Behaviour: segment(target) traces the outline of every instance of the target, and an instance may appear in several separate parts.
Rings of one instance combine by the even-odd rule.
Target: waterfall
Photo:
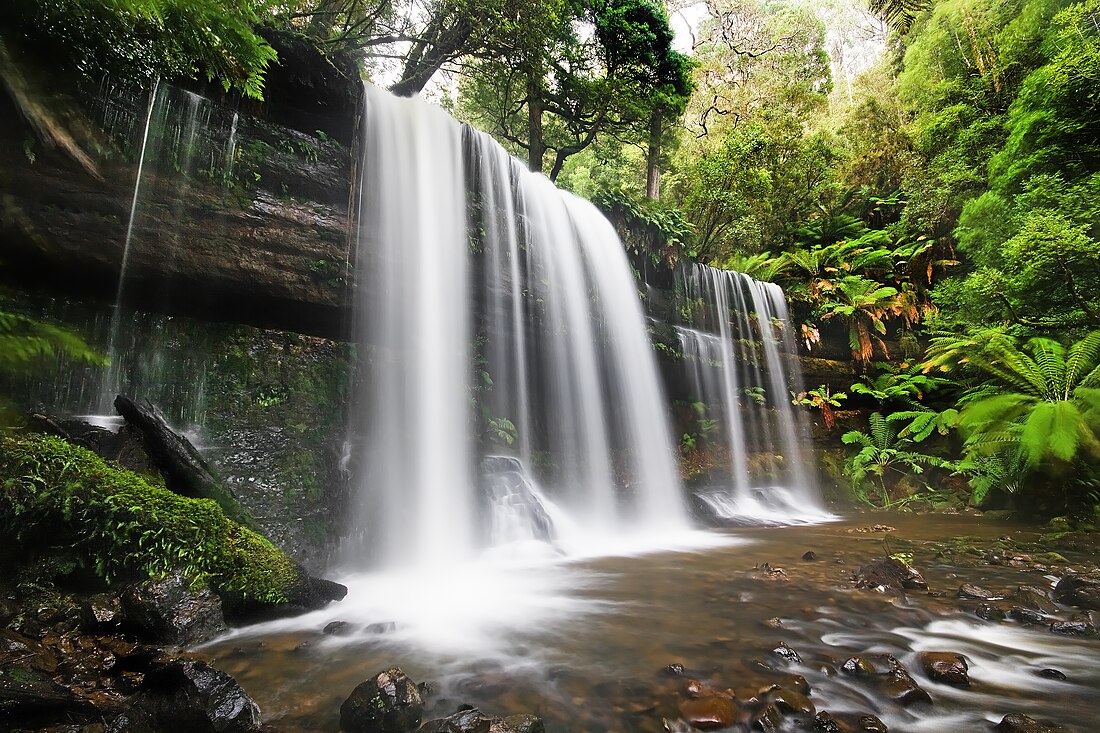
[[[714,514],[727,521],[794,521],[822,518],[825,514],[819,492],[809,469],[805,420],[792,404],[792,395],[801,390],[801,372],[785,299],[778,285],[763,283],[741,273],[691,263],[678,271],[678,290],[682,300],[681,323],[677,328],[684,359],[685,376],[696,407],[697,424],[724,440],[729,480],[704,487],[699,495]]]
[[[358,530],[348,549],[350,563],[438,565],[471,557],[490,542],[479,516],[486,502],[484,458],[507,452],[507,472],[527,471],[569,522],[555,522],[555,531],[591,536],[679,530],[688,526],[662,394],[635,281],[614,229],[591,204],[555,188],[545,177],[528,172],[488,136],[464,127],[436,107],[367,87],[359,183],[355,337],[361,365],[359,394],[351,427],[359,463],[353,524]],[[496,527],[495,536],[525,534]],[[521,511],[511,516],[547,516],[542,512]]]

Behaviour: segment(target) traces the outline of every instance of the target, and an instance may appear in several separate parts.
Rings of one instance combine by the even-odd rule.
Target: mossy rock
[[[67,555],[86,575],[109,585],[179,571],[197,583],[204,583],[220,595],[229,610],[289,604],[306,606],[317,605],[315,581],[269,540],[228,518],[214,500],[183,497],[150,483],[133,473],[112,467],[93,453],[53,436],[0,437],[0,532],[14,539],[17,549],[12,561],[48,576],[48,568],[37,564],[40,558]]]

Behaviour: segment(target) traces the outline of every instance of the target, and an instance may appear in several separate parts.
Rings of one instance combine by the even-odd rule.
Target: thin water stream
[[[740,699],[798,673],[806,678],[817,710],[874,713],[895,732],[983,730],[1009,712],[1021,712],[1084,732],[1079,723],[1100,714],[1100,640],[1060,637],[1043,627],[983,621],[961,606],[954,592],[965,581],[1000,590],[1025,584],[1050,587],[1042,570],[980,564],[970,567],[939,559],[936,542],[966,536],[979,545],[1003,535],[1025,536],[1021,528],[963,516],[888,516],[812,526],[756,528],[684,538],[696,547],[570,560],[511,548],[459,570],[353,577],[348,600],[306,617],[238,630],[199,651],[234,676],[259,703],[266,718],[283,731],[337,731],[340,703],[359,682],[393,665],[432,687],[425,718],[447,716],[461,703],[473,704],[492,714],[534,713],[544,717],[548,731],[661,731],[663,718],[675,718],[689,679],[737,691]],[[933,705],[907,709],[878,695],[863,682],[837,671],[848,656],[883,652],[899,658],[933,699]],[[858,566],[896,547],[899,537],[909,541],[914,563],[925,573],[931,591],[897,595],[853,588],[850,577]],[[914,654],[926,650],[958,652],[969,661],[972,686],[964,689],[933,682],[922,675]],[[803,662],[789,666],[769,653],[782,641],[798,652]],[[346,621],[349,635],[324,635],[321,629],[334,620]],[[1035,672],[1053,667],[1067,674],[1066,682],[1041,678]],[[861,530],[880,521],[898,527],[889,535]],[[684,665],[684,676],[668,675],[669,664]],[[790,716],[780,730],[802,730]],[[762,570],[764,563],[784,569],[782,574]],[[806,550],[815,552],[817,561],[801,560]]]

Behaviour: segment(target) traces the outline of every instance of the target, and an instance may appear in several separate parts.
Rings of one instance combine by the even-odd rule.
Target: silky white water
[[[528,172],[492,139],[463,126],[434,106],[367,88],[358,191],[356,340],[360,359],[359,394],[351,425],[355,472],[351,538],[342,557],[345,569],[412,567],[432,569],[469,563],[502,538],[530,537],[530,527],[501,527],[510,516],[521,525],[551,509],[556,518],[547,541],[559,552],[628,537],[644,536],[655,546],[690,529],[661,390],[637,292],[622,246],[609,222],[589,203],[559,190],[545,177]],[[491,512],[484,456],[510,454],[529,478],[514,484],[508,512]]]
[[[815,482],[808,470],[807,434],[801,413],[792,406],[792,398],[803,386],[786,303],[781,290],[775,284],[759,282],[741,273],[694,264],[680,270],[678,286],[683,303],[684,323],[676,328],[684,356],[684,371],[697,409],[708,422],[708,427],[725,441],[729,477],[725,485],[707,486],[699,496],[720,517],[726,520],[776,523],[818,521],[828,518]]]

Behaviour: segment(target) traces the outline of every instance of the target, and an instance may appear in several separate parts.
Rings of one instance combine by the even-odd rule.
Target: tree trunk
[[[660,109],[655,108],[651,114],[649,124],[649,134],[646,171],[646,195],[648,199],[656,201],[660,199],[660,166],[661,140],[663,129],[663,118]]]
[[[543,161],[546,148],[544,144],[542,118],[543,108],[542,91],[537,77],[531,75],[528,80],[527,87],[528,121],[528,139],[529,167],[531,171],[539,173],[543,172]]]

